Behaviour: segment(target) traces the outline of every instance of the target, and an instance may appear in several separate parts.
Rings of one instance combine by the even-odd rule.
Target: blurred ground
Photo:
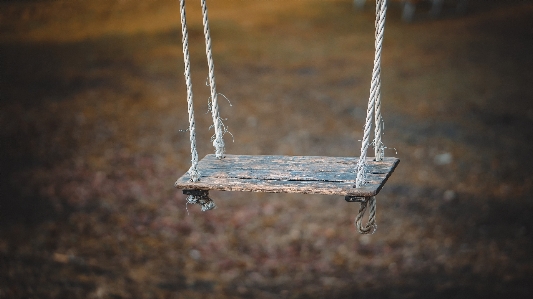
[[[467,15],[458,16],[446,9],[440,19],[431,20],[420,11],[411,25],[400,22],[400,7],[393,3],[389,9],[383,55],[383,109],[387,155],[396,155],[403,161],[378,197],[378,232],[370,237],[357,234],[352,222],[359,207],[337,197],[213,192],[219,209],[202,214],[197,206],[185,206],[185,199],[172,183],[189,168],[186,99],[181,51],[178,1],[96,1],[0,1],[0,298],[499,298],[504,295],[530,299],[533,270],[533,163],[529,155],[533,152],[533,57],[533,5],[527,1],[470,1]],[[221,112],[236,142],[226,135],[228,153],[357,156],[366,109],[373,55],[373,8],[354,12],[351,1],[227,1],[209,1],[218,91],[230,99],[232,106],[222,100]],[[188,13],[200,156],[211,153],[206,81],[207,76],[199,4],[189,0]]]

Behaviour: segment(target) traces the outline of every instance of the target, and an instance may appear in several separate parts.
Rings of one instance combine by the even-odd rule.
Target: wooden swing
[[[187,203],[202,205],[202,212],[217,207],[209,196],[209,190],[315,194],[342,195],[349,202],[361,202],[361,207],[355,222],[359,233],[373,233],[377,227],[375,222],[376,206],[375,198],[399,162],[398,158],[384,157],[384,147],[381,141],[382,119],[380,109],[380,71],[381,49],[387,4],[386,0],[376,0],[376,24],[375,55],[369,101],[360,157],[283,156],[257,155],[225,155],[223,136],[226,131],[219,114],[208,20],[206,0],[201,0],[206,49],[209,71],[209,85],[211,90],[210,105],[215,131],[213,139],[216,154],[207,156],[199,162],[196,148],[195,125],[188,44],[188,34],[186,22],[185,0],[180,0],[183,48],[189,119],[192,165],[188,172],[176,181],[175,186],[187,195]],[[373,120],[375,124],[373,145],[375,150],[375,158],[367,158],[366,154],[370,143],[370,134]],[[367,225],[362,225],[362,219],[368,204],[371,206]]]

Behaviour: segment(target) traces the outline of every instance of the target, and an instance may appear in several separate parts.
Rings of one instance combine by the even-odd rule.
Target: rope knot
[[[186,202],[189,204],[196,204],[201,206],[201,211],[206,211],[211,210],[216,208],[216,205],[213,200],[209,197],[209,191],[205,190],[184,190],[183,193],[187,195]]]
[[[187,173],[188,173],[190,177],[190,181],[193,182],[198,182],[201,176],[198,170],[194,164],[193,166],[191,166]]]
[[[225,157],[225,146],[224,142],[222,138],[215,138],[213,141],[213,145],[215,148],[215,154],[218,159],[221,159]]]

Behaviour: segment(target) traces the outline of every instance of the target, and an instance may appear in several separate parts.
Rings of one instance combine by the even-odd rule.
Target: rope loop
[[[371,197],[366,197],[364,201],[361,201],[360,208],[358,214],[355,219],[355,224],[357,229],[359,233],[364,234],[374,234],[377,229],[376,218],[376,200],[375,195]],[[366,225],[363,225],[362,222],[363,217],[367,209],[367,203],[370,207],[368,221]]]

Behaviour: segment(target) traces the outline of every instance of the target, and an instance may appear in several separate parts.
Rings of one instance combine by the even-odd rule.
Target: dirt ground
[[[345,202],[342,197],[306,195],[211,192],[219,208],[206,212],[185,203],[185,197],[172,184],[191,166],[178,0],[98,0],[94,1],[0,1],[0,298],[502,298],[528,298],[532,295],[533,259],[533,88],[533,4],[528,1],[470,1],[466,15],[453,12],[453,1],[447,1],[442,16],[430,19],[422,2],[412,23],[402,23],[399,3],[390,4],[383,48],[383,107],[386,155],[400,157],[400,165],[378,197],[378,232],[370,236],[357,234],[353,222],[359,204]],[[225,135],[228,154],[258,154],[358,156],[370,84],[373,55],[373,7],[354,11],[351,0],[307,1],[208,0],[218,90],[230,100],[220,99],[222,117],[233,136]],[[212,153],[206,63],[199,1],[188,1],[188,16],[200,157]]]

